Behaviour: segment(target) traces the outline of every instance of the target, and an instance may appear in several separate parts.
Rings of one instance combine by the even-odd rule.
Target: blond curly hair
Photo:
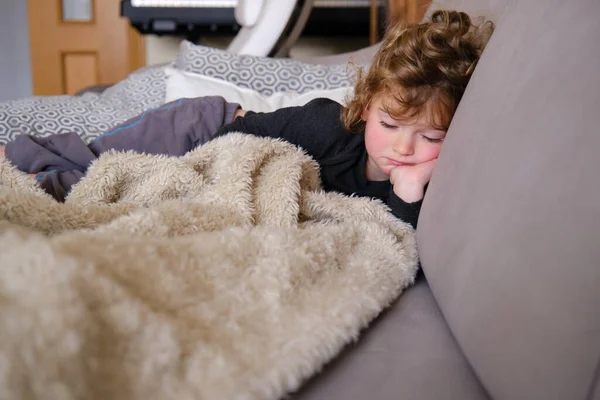
[[[433,13],[429,19],[421,23],[410,25],[397,24],[389,28],[367,73],[358,67],[354,96],[344,109],[341,116],[343,124],[349,131],[360,132],[365,128],[361,116],[376,96],[382,96],[387,100],[382,104],[386,112],[396,119],[413,119],[423,115],[430,116],[432,126],[446,131],[449,125],[481,54],[494,29],[492,21],[483,21],[478,24],[473,23],[470,17],[464,12],[440,10]]]

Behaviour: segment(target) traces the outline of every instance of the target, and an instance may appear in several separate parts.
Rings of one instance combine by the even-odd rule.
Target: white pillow
[[[314,90],[301,94],[286,92],[276,92],[267,96],[251,89],[240,87],[234,84],[220,79],[167,67],[165,71],[166,77],[166,92],[165,101],[169,102],[181,98],[189,98],[207,96],[221,96],[229,102],[240,104],[243,109],[258,112],[270,112],[282,108],[292,106],[301,106],[316,98],[328,98],[345,105],[345,100],[353,94],[353,87],[344,87],[326,90]]]

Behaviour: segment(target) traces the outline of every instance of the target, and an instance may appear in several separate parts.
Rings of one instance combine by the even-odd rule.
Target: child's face
[[[369,180],[387,180],[393,168],[403,165],[417,165],[437,158],[447,131],[434,128],[426,121],[430,120],[424,115],[412,121],[395,120],[383,109],[381,96],[377,96],[362,114],[362,119],[366,122],[365,135],[365,143],[368,156],[366,175]]]

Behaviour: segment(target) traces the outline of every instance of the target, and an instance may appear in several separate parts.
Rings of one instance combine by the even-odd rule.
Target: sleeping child
[[[412,25],[395,25],[388,30],[367,73],[359,69],[354,94],[345,106],[326,98],[316,99],[303,106],[285,108],[269,113],[259,113],[243,110],[239,104],[231,103],[220,97],[204,97],[178,100],[137,116],[86,144],[74,133],[55,135],[43,138],[25,135],[18,137],[6,146],[6,156],[18,169],[35,175],[41,186],[58,200],[63,201],[72,186],[84,176],[89,165],[102,153],[113,149],[180,156],[216,137],[232,132],[241,132],[258,136],[283,139],[302,148],[319,163],[324,190],[379,199],[386,203],[394,215],[416,227],[422,200],[454,113],[493,29],[493,23],[474,24],[466,13],[455,11],[436,11],[424,22]]]

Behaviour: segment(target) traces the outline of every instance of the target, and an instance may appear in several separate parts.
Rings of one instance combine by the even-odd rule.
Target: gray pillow
[[[281,59],[235,54],[220,49],[198,45],[183,40],[175,64],[175,68],[227,81],[241,87],[251,89],[266,95],[270,95],[275,92],[293,92],[301,94],[309,91],[333,89],[354,85],[355,68],[347,63],[332,65],[322,65],[289,59]]]
[[[88,141],[98,136],[112,127],[146,110],[160,106],[164,103],[165,93],[165,76],[163,66],[143,69],[133,73],[129,77],[106,90],[102,94],[92,93],[87,93],[81,96],[38,96],[0,103],[0,146],[5,144],[19,134],[27,134],[39,136],[45,136],[58,133],[77,132],[84,140]]]

